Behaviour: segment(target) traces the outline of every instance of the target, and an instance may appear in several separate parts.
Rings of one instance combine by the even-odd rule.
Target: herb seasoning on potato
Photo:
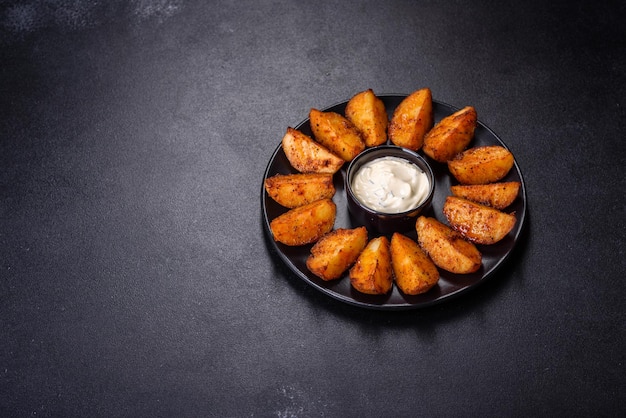
[[[499,182],[487,184],[469,185],[454,185],[450,187],[452,194],[456,196],[465,198],[471,201],[489,206],[500,210],[504,209],[512,204],[518,196],[521,183],[516,180],[511,182]]]
[[[432,94],[429,88],[424,88],[414,92],[408,96],[398,105],[393,114],[389,125],[388,132],[389,139],[395,145],[416,151],[422,147],[424,138],[427,132],[432,128],[434,120],[433,115]]]
[[[452,196],[448,196],[443,207],[443,212],[452,228],[460,233],[466,238],[474,243],[481,244],[490,245],[500,241],[509,233],[516,223],[516,219],[515,215],[505,213],[497,209],[476,203],[463,198]]]
[[[316,109],[311,109],[309,115],[311,129],[316,140],[336,155],[346,161],[350,161],[365,149],[365,145],[357,128],[350,121],[340,114],[333,112],[323,112]]]
[[[331,199],[322,199],[293,209],[273,219],[270,223],[270,228],[275,240],[289,246],[298,246],[313,243],[322,237],[322,236],[331,231],[334,225],[336,214],[336,205]]]
[[[459,154],[453,159],[448,161],[448,168],[452,175],[462,184],[485,184],[498,181],[505,177],[514,164],[514,158],[511,152],[502,146],[495,145],[493,146],[484,146],[471,148]]]
[[[282,140],[282,148],[291,166],[301,173],[328,173],[333,174],[337,172],[344,163],[344,160],[337,156],[305,134],[295,129],[289,127]]]
[[[306,262],[307,268],[314,274],[323,280],[327,281],[341,278],[344,272],[352,266],[367,243],[368,234],[366,228],[362,226],[354,229],[337,229],[323,236],[311,249],[311,253]]]
[[[283,175],[279,174],[266,179],[264,184],[266,191],[271,198],[281,205],[288,208],[293,208],[305,205],[321,199],[325,199],[332,198],[335,193],[332,174],[320,173],[300,173],[296,174]]]
[[[349,276],[352,287],[362,293],[369,294],[385,294],[390,291],[393,285],[393,279],[389,241],[384,235],[371,240],[359,256],[354,266],[350,269]]]
[[[460,274],[466,274],[475,272],[480,268],[482,261],[482,256],[480,252],[473,243],[466,240],[461,234],[435,219],[430,217],[420,216],[416,223],[416,230],[420,247],[426,252],[437,266],[449,272]]]
[[[380,145],[386,142],[387,138],[388,116],[383,101],[376,96],[372,90],[372,88],[354,95],[348,102],[346,106],[345,113],[346,118],[352,122],[361,133],[366,147],[372,147]]]
[[[403,293],[410,295],[414,295],[421,294],[426,292],[436,285],[439,279],[439,272],[436,266],[426,253],[422,250],[418,244],[410,238],[399,233],[394,233],[390,241],[392,263],[396,284]]]
[[[477,113],[473,107],[468,106],[444,118],[438,123],[425,135],[424,140],[423,148],[424,153],[436,161],[444,163],[450,160],[465,149],[472,140],[477,123]]]

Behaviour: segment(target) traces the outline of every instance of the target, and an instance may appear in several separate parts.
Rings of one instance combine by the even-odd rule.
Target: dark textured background
[[[139,0],[0,1],[0,371],[0,416],[37,416],[612,416],[625,407],[625,199],[626,13],[623,1],[564,1],[387,1],[348,2]],[[286,128],[303,121],[311,107],[327,107],[370,87],[377,93],[408,93],[427,85],[436,99],[458,106],[475,105],[480,120],[492,128],[513,151],[527,183],[528,214],[526,234],[503,269],[485,284],[455,301],[424,310],[389,313],[354,308],[322,295],[290,273],[269,250],[262,225],[260,195],[263,173]]]

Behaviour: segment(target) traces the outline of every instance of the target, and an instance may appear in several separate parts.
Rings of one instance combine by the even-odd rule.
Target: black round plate
[[[269,198],[264,189],[264,180],[277,174],[289,174],[298,172],[290,165],[279,143],[268,164],[265,172],[261,189],[262,213],[266,232],[271,243],[280,257],[297,276],[316,289],[338,300],[349,304],[371,309],[390,310],[415,309],[440,303],[469,290],[484,281],[495,272],[513,250],[523,228],[526,212],[526,192],[522,175],[517,163],[502,181],[518,181],[522,184],[516,201],[504,211],[516,214],[517,222],[514,228],[504,239],[493,245],[477,245],[482,254],[482,267],[475,273],[462,275],[454,274],[440,269],[440,279],[437,285],[422,295],[405,295],[394,285],[392,292],[381,296],[375,296],[363,294],[353,289],[350,283],[347,272],[338,280],[326,282],[313,275],[306,267],[306,260],[310,253],[311,245],[292,247],[284,245],[273,240],[270,228],[270,221],[288,210]],[[420,152],[430,163],[436,178],[436,187],[431,209],[423,215],[434,217],[447,224],[442,210],[445,199],[451,194],[450,186],[457,183],[447,169],[447,165],[436,162]],[[347,162],[334,177],[336,193],[333,199],[337,206],[337,213],[334,228],[354,228],[362,225],[355,224],[348,213],[344,182],[347,166]],[[499,145],[506,146],[493,131],[479,120],[470,146]],[[433,100],[433,108],[435,123],[460,109],[453,106]],[[398,105],[407,95],[378,95],[384,103],[390,118]],[[344,115],[346,101],[321,110],[334,112]],[[294,128],[312,137],[308,118]],[[416,240],[417,238],[415,230],[402,233]],[[375,237],[370,230],[370,239]]]

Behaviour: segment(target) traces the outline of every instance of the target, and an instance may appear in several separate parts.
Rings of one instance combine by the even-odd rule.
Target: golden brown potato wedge
[[[475,147],[464,151],[448,162],[448,168],[452,175],[462,184],[485,184],[498,181],[505,177],[514,164],[514,158],[511,152],[502,146],[494,145],[490,146]]]
[[[368,89],[353,96],[346,105],[345,114],[346,118],[352,122],[360,132],[367,148],[380,145],[386,142],[387,136],[388,116],[383,101],[375,95],[372,89]]]
[[[284,213],[273,219],[270,223],[270,228],[275,240],[289,246],[296,246],[308,244],[316,241],[331,230],[334,225],[336,214],[336,205],[331,199],[321,199],[303,206],[292,209]]]
[[[271,198],[281,205],[288,208],[293,208],[305,205],[314,201],[327,198],[329,199],[333,197],[335,193],[335,188],[333,182],[333,175],[324,173],[301,173],[297,174],[282,175],[280,174],[267,178],[264,183],[266,191]]]
[[[482,261],[482,256],[480,252],[474,244],[465,240],[463,236],[446,225],[433,218],[421,216],[416,223],[416,229],[418,236],[418,242],[420,246],[430,257],[437,266],[449,272],[460,274],[466,274],[475,272],[480,268]]]
[[[451,159],[466,148],[472,140],[477,123],[477,113],[473,107],[468,106],[444,118],[435,125],[424,137],[423,149],[424,153],[436,161],[444,163]]]
[[[325,281],[332,280],[340,278],[347,269],[354,263],[361,252],[365,247],[367,243],[367,231],[365,227],[360,227],[353,229],[337,229],[323,236],[311,249],[311,253],[306,261],[307,268],[314,274]]]
[[[469,185],[453,185],[450,189],[453,195],[467,199],[471,201],[489,206],[501,210],[511,205],[515,200],[518,194],[521,186],[520,182],[512,181],[514,182],[500,182],[487,184]]]
[[[365,144],[358,129],[345,117],[335,112],[323,112],[316,109],[311,109],[309,115],[311,129],[315,139],[325,147],[345,161],[350,161],[357,155],[365,149]]]
[[[413,150],[417,150],[422,147],[425,134],[433,127],[433,117],[432,94],[429,88],[424,88],[414,92],[405,98],[396,108],[393,114],[389,125],[388,134],[389,138],[393,144]]]
[[[401,291],[406,294],[413,295],[421,294],[426,292],[436,285],[439,279],[439,272],[436,266],[426,253],[422,250],[418,244],[410,238],[399,233],[393,233],[390,246],[393,270],[396,284]]]
[[[339,170],[344,163],[342,159],[325,148],[307,135],[293,128],[289,127],[282,140],[282,148],[290,164],[297,170],[302,173],[329,173],[333,174]]]
[[[350,270],[349,274],[351,285],[360,292],[367,294],[386,294],[393,287],[393,279],[391,263],[391,255],[389,245],[389,240],[384,236],[372,239],[358,257],[356,262]]]
[[[443,212],[452,228],[460,233],[469,240],[475,243],[488,245],[493,244],[501,240],[509,233],[516,223],[516,219],[515,215],[506,213],[496,209],[470,201],[466,199],[454,196],[448,196],[443,207]]]

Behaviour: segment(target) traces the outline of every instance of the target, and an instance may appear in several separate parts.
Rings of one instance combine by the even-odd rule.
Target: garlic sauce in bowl
[[[352,190],[356,198],[364,205],[374,210],[384,213],[399,213],[413,209],[426,200],[430,191],[430,183],[426,173],[416,165],[403,158],[392,156],[386,156],[365,163],[354,176],[352,183]]]
[[[431,166],[416,152],[393,145],[382,145],[367,149],[352,160],[348,167],[345,184],[349,212],[355,224],[365,225],[369,230],[384,234],[414,230],[418,215],[429,208],[434,194],[435,180]]]

